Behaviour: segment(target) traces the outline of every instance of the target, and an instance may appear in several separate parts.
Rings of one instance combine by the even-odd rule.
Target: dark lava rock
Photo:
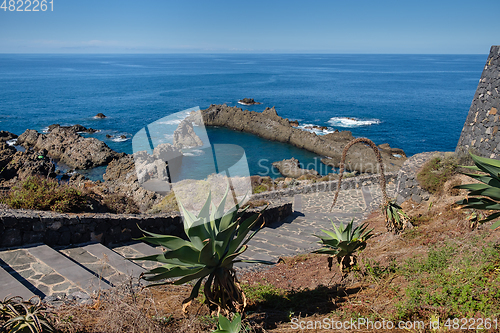
[[[0,141],[0,170],[3,170],[0,172],[0,176],[3,176],[4,172],[4,168],[10,163],[13,157],[17,150],[13,147],[9,145],[4,142]]]
[[[0,177],[7,180],[17,177],[20,179],[25,179],[31,176],[54,177],[56,176],[55,171],[55,166],[50,159],[46,155],[47,152],[43,150],[37,151],[28,150],[24,152],[16,152],[14,147],[14,154],[9,155],[5,154],[7,151],[1,148],[5,148],[5,143],[0,143],[1,156],[0,161],[1,170]],[[9,160],[8,164],[2,166],[3,163],[8,160]],[[13,153],[11,149],[9,153]]]
[[[339,165],[343,149],[354,137],[350,131],[344,131],[320,135],[294,127],[289,121],[279,116],[274,108],[267,108],[261,113],[228,106],[224,105],[213,105],[202,111],[203,121],[206,126],[219,126],[250,133],[269,140],[291,144],[295,146],[330,158],[333,165]],[[351,147],[347,166],[349,171],[370,172],[378,172],[377,161],[375,155],[368,146],[360,143]],[[391,153],[381,154],[387,171],[396,171],[406,159],[403,154],[401,158],[395,157]],[[383,147],[380,152],[384,152]]]
[[[95,117],[95,118],[102,119],[106,118],[106,116],[102,113],[98,113]]]
[[[58,124],[53,124],[48,126],[48,133],[52,132],[55,128],[58,128],[64,130],[70,131],[76,133],[82,132],[83,133],[88,133],[92,134],[98,131],[92,128],[87,128],[83,126],[78,124],[70,126],[62,126]]]
[[[108,134],[106,134],[106,138],[112,138],[112,136]]]
[[[298,178],[302,176],[307,175],[317,176],[318,172],[314,170],[304,169],[301,166],[298,160],[293,158],[286,160],[286,159],[281,161],[272,163],[272,165],[278,169],[281,174],[285,177]]]
[[[103,142],[95,138],[85,138],[79,135],[76,130],[72,127],[53,126],[48,134],[41,134],[34,130],[26,130],[18,139],[18,143],[26,148],[32,148],[36,150],[46,149],[49,157],[56,159],[73,168],[78,169],[88,169],[107,164],[114,159],[124,155],[112,150]]]
[[[122,139],[126,139],[127,138],[126,135],[121,135],[120,138]]]
[[[4,130],[0,131],[0,142],[5,142],[14,139],[18,137],[16,134],[11,133],[7,131],[2,131]]]
[[[145,211],[161,201],[162,196],[141,186],[141,184],[138,179],[138,173],[144,177],[148,177],[152,175],[151,168],[143,170],[140,166],[136,171],[136,167],[133,155],[126,155],[118,159],[110,162],[107,167],[106,172],[103,176],[105,182],[100,185],[107,191],[111,193],[117,193],[124,194],[132,199],[139,208],[143,211]],[[163,169],[165,169],[165,164],[163,161]]]
[[[245,98],[238,101],[239,104],[248,105],[256,105],[261,104],[260,102],[256,102],[253,98]]]

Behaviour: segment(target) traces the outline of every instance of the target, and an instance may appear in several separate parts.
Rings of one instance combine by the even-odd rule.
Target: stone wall
[[[410,199],[417,203],[428,200],[430,196],[430,193],[423,189],[421,187],[417,179],[417,174],[423,165],[428,161],[435,156],[445,156],[445,152],[427,152],[414,155],[406,161],[398,173],[396,184],[396,198],[398,205]]]
[[[461,155],[465,154],[469,151],[484,157],[493,158],[500,158],[500,135],[498,132],[500,124],[500,46],[492,46],[487,60],[473,100],[456,149],[456,152]]]
[[[106,245],[116,243],[125,242],[143,236],[139,228],[156,233],[174,235],[184,237],[183,225],[181,217],[177,215],[138,215],[116,214],[68,214],[40,211],[1,209],[0,214],[0,248],[8,248],[37,243],[44,243],[48,245],[64,245],[84,243],[93,241],[102,243]],[[292,203],[285,203],[272,204],[264,213],[264,218],[267,223],[282,220],[292,213]],[[246,212],[246,216],[258,211],[258,209],[253,209]]]
[[[284,189],[256,194],[252,195],[252,200],[276,200],[281,198],[292,197],[299,194],[303,194],[319,192],[337,191],[338,181],[334,180],[335,181],[321,182],[303,185],[299,183],[298,185],[288,187]],[[365,185],[379,184],[380,174],[369,174],[347,178],[343,178],[341,186],[342,190],[358,188]],[[396,180],[398,173],[394,172],[384,174],[387,182]]]

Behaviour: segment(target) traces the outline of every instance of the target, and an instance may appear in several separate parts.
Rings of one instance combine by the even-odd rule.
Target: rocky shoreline
[[[0,181],[5,190],[32,176],[65,179],[72,186],[76,186],[91,192],[93,197],[104,198],[111,196],[121,196],[121,201],[130,201],[136,209],[142,212],[150,211],[156,207],[164,207],[166,194],[151,190],[144,185],[151,177],[168,181],[164,163],[146,163],[148,159],[144,159],[145,166],[137,168],[144,171],[138,175],[136,165],[142,161],[131,155],[115,152],[103,142],[95,138],[81,136],[80,133],[96,133],[95,129],[83,127],[79,125],[65,126],[55,124],[48,127],[48,133],[40,133],[34,130],[27,130],[18,137],[14,134],[4,131],[0,131]],[[351,132],[345,131],[321,135],[297,128],[298,122],[279,117],[274,107],[266,108],[262,113],[247,111],[225,105],[212,105],[200,113],[206,126],[224,126],[230,129],[247,132],[270,140],[291,144],[323,156],[322,163],[338,167],[344,146],[354,138]],[[166,159],[157,157],[168,151],[172,154],[182,156],[181,148],[200,146],[202,143],[193,130],[192,115],[181,122],[174,134],[174,144],[161,144],[154,149],[152,157],[159,161]],[[276,184],[291,184],[293,179],[297,179],[296,184],[329,180],[337,176],[332,174],[322,178],[315,170],[303,169],[298,160],[292,158],[288,160],[278,161],[272,163],[286,179]],[[372,150],[364,145],[356,145],[347,153],[346,170],[355,173],[378,173],[378,164]],[[400,149],[391,148],[387,143],[378,146],[387,172],[396,172],[406,160],[406,154]],[[61,163],[74,170],[94,168],[98,166],[107,166],[103,181],[91,181],[79,174],[74,172],[61,175],[55,163]],[[17,147],[23,147],[21,152],[11,145],[15,138]],[[92,212],[103,212],[100,208],[92,207]]]
[[[218,126],[253,134],[268,140],[286,143],[312,152],[325,157],[322,162],[335,167],[339,166],[343,149],[354,137],[350,131],[339,131],[324,135],[320,135],[297,128],[299,122],[286,119],[279,116],[275,108],[266,108],[262,113],[224,105],[212,105],[208,108],[201,111],[205,126]],[[360,144],[352,147],[349,151],[346,158],[346,171],[357,171],[361,173],[377,173],[379,167],[373,151],[368,146]],[[406,155],[402,149],[392,148],[387,144],[378,145],[386,172],[398,171],[406,159]]]

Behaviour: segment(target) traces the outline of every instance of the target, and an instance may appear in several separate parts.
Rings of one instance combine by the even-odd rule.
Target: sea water
[[[388,143],[393,147],[402,148],[408,156],[425,151],[454,151],[486,59],[488,55],[365,55],[291,54],[191,54],[143,55],[32,55],[1,54],[0,59],[0,129],[19,135],[29,128],[43,132],[50,124],[72,125],[77,123],[100,131],[91,135],[103,141],[115,151],[132,153],[131,139],[135,133],[148,124],[162,117],[193,107],[207,108],[211,104],[225,104],[259,112],[274,105],[279,115],[290,120],[298,120],[301,127],[321,135],[336,130],[349,130],[357,137],[368,137],[377,144]],[[318,155],[287,145],[262,139],[249,134],[218,128],[207,128],[211,143],[231,143],[244,147],[251,174],[278,176],[277,171],[270,166],[272,162],[293,157],[324,174],[332,171],[320,163]],[[243,98],[252,98],[263,104],[250,106],[238,105],[237,101]],[[99,178],[105,167],[89,173],[93,178]],[[310,125],[327,126],[326,130],[309,129]],[[98,112],[106,114],[106,119],[95,119]]]

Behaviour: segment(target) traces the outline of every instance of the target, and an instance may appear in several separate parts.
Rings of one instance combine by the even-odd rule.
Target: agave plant
[[[379,182],[383,197],[383,204],[380,206],[383,212],[386,220],[386,226],[387,230],[396,233],[403,231],[409,223],[409,218],[399,205],[396,204],[395,200],[391,200],[388,196],[386,190],[386,183],[383,162],[378,148],[373,141],[367,138],[358,138],[351,141],[344,147],[339,166],[339,178],[337,188],[330,210],[334,207],[338,198],[341,189],[341,185],[344,173],[346,156],[349,149],[356,143],[364,143],[369,145],[375,153],[380,170],[380,180]]]
[[[352,220],[344,227],[342,221],[338,228],[331,220],[334,230],[334,232],[326,230],[322,230],[327,236],[321,236],[313,235],[321,239],[318,242],[324,247],[314,251],[313,253],[329,254],[329,269],[331,270],[334,256],[336,257],[341,273],[348,273],[352,267],[356,265],[357,261],[356,252],[363,250],[366,246],[366,241],[373,236],[372,232],[373,228],[367,231],[368,225],[364,223],[354,228],[353,226],[354,220]]]
[[[480,157],[470,153],[471,156],[476,166],[462,166],[462,167],[477,171],[484,172],[480,174],[463,173],[466,175],[479,181],[480,183],[467,184],[455,186],[454,188],[461,189],[465,189],[469,191],[468,195],[465,199],[455,202],[463,208],[470,208],[480,210],[487,210],[496,211],[500,210],[500,161],[498,160]],[[495,212],[490,214],[485,218],[476,222],[482,223],[496,219],[500,217],[500,212]],[[496,221],[491,227],[492,230],[500,227],[500,221]]]
[[[382,211],[385,217],[387,230],[396,233],[403,231],[407,226],[409,222],[409,217],[403,210],[396,202],[395,200],[387,200],[382,206]]]
[[[219,315],[217,326],[217,330],[216,330],[211,333],[239,333],[241,329],[241,316],[238,312],[234,316],[232,321],[231,321],[225,317],[220,314]]]
[[[49,332],[53,332],[54,330],[45,317],[44,312],[44,306],[42,305],[41,300],[38,296],[34,296],[27,301],[23,301],[22,297],[16,296],[15,297],[7,298],[0,302],[0,318],[7,321],[1,327],[1,331],[12,332],[29,332],[34,333]],[[39,299],[34,303],[31,301],[35,298]]]
[[[175,236],[155,234],[143,230],[146,235],[139,240],[155,245],[159,245],[169,250],[161,254],[132,259],[136,260],[146,260],[160,262],[162,266],[143,273],[142,278],[148,281],[161,281],[149,285],[173,284],[178,285],[197,280],[189,297],[182,302],[184,310],[198,294],[203,280],[207,278],[204,288],[205,303],[212,309],[217,308],[217,312],[227,314],[231,311],[236,312],[242,312],[246,305],[246,299],[237,279],[233,265],[238,262],[270,264],[275,264],[269,261],[236,259],[247,249],[247,244],[264,224],[250,234],[248,234],[257,223],[262,213],[243,219],[244,209],[239,212],[239,203],[228,213],[224,214],[224,209],[228,192],[227,191],[217,208],[213,203],[210,194],[201,210],[197,216],[186,210],[179,201],[179,205],[184,215],[184,230],[187,236],[187,240]],[[164,279],[179,278],[173,282]]]

